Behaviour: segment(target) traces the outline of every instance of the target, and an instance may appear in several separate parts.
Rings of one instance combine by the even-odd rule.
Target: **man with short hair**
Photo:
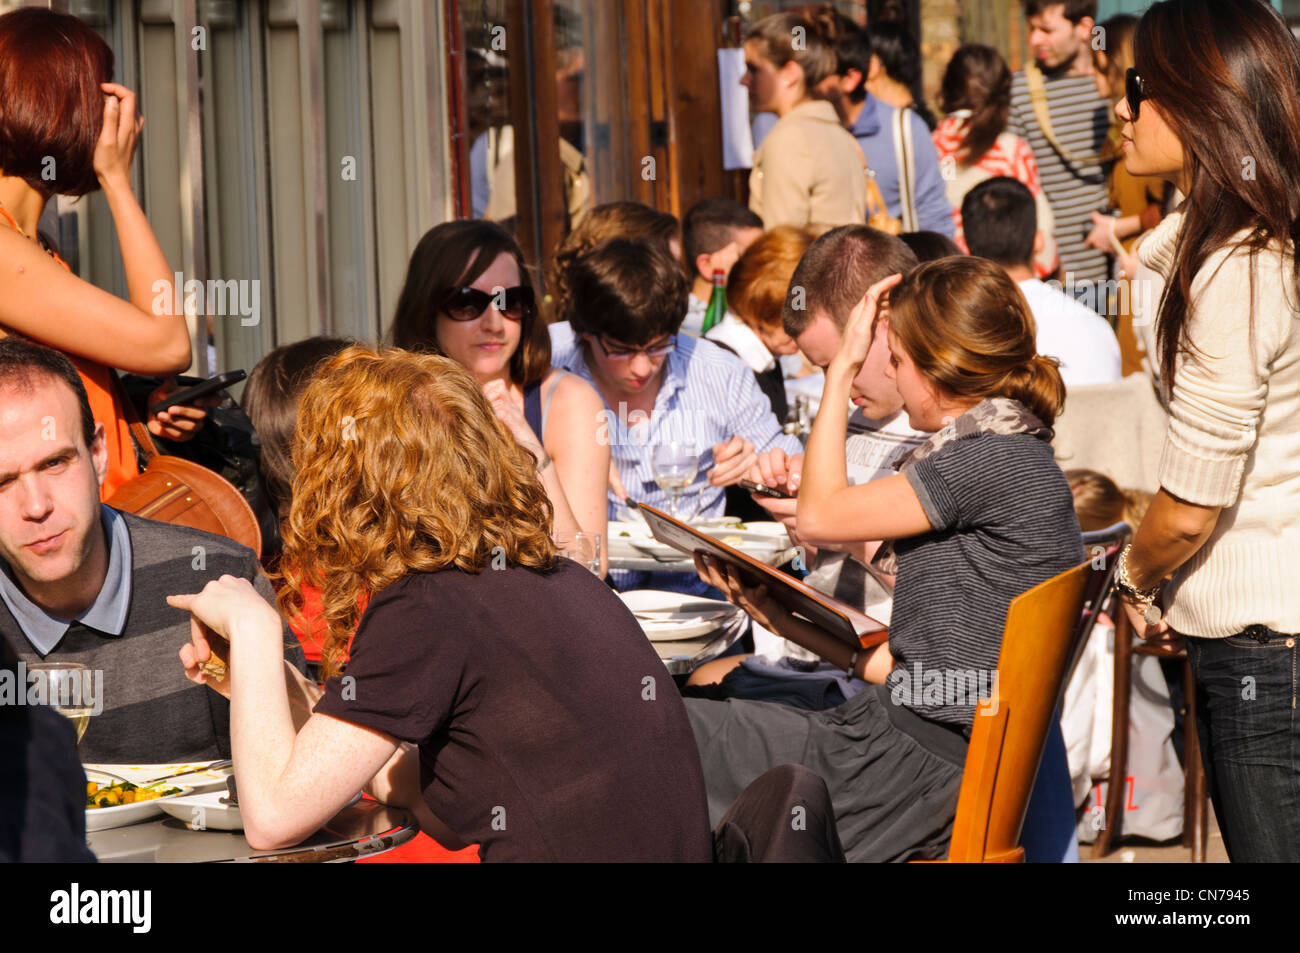
[[[176,653],[191,639],[188,614],[165,604],[166,594],[198,587],[225,574],[248,577],[268,599],[274,597],[252,551],[223,537],[135,517],[99,503],[99,488],[108,466],[103,424],[93,419],[84,387],[72,364],[61,354],[16,337],[0,338],[0,635],[21,662],[79,662],[91,671],[94,697],[85,699],[94,710],[79,749],[85,762],[120,763],[188,761],[230,757],[228,703],[217,694],[187,680]],[[301,670],[305,665],[300,646],[286,631],[286,659]]]
[[[686,309],[687,281],[678,262],[659,243],[644,239],[615,239],[594,247],[571,264],[567,279],[572,303],[562,322],[550,325],[553,364],[581,376],[596,387],[606,403],[601,435],[610,442],[612,461],[622,486],[611,491],[608,515],[616,520],[623,503],[618,488],[633,499],[667,510],[670,497],[655,482],[653,459],[656,446],[674,442],[694,444],[699,454],[699,472],[682,494],[683,510],[694,516],[719,516],[724,509],[724,487],[744,478],[758,453],[776,446],[793,453],[801,448],[796,437],[784,434],[750,369],[738,357],[709,341],[678,334]],[[616,571],[611,574],[621,590],[645,582],[644,575]]]
[[[712,273],[718,269],[728,276],[731,268],[744,252],[763,232],[763,221],[748,208],[731,199],[717,197],[703,199],[691,207],[682,220],[682,252],[685,265],[692,280],[687,312],[681,328],[682,332],[695,337],[702,336],[703,323],[712,293]]]
[[[1018,284],[1035,319],[1037,348],[1040,354],[1057,357],[1061,361],[1060,372],[1067,387],[1117,382],[1122,377],[1120,348],[1115,334],[1108,322],[1094,311],[1035,277],[1033,258],[1043,248],[1044,236],[1037,230],[1035,200],[1027,187],[1011,177],[993,177],[977,185],[963,199],[962,212],[966,241],[971,254],[995,261]]]
[[[1041,183],[1052,208],[1059,251],[1061,280],[1083,294],[1110,277],[1109,256],[1083,243],[1094,226],[1091,214],[1109,206],[1107,179],[1111,160],[1102,156],[1113,119],[1108,101],[1101,97],[1094,81],[1091,51],[1097,7],[1096,0],[1023,0],[1031,46],[1038,70],[1015,73],[1007,129],[1029,142],[1037,162]],[[1098,301],[1097,311],[1106,304]]]

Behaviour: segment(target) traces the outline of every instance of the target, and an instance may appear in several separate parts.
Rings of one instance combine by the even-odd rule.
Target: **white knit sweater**
[[[1300,477],[1300,308],[1294,288],[1292,256],[1277,244],[1255,258],[1253,308],[1251,254],[1230,244],[1212,254],[1194,278],[1186,331],[1195,348],[1179,357],[1172,394],[1165,394],[1171,416],[1159,472],[1161,486],[1173,496],[1195,504],[1224,507],[1209,541],[1177,572],[1166,602],[1170,626],[1183,634],[1205,637],[1226,637],[1254,623],[1292,634],[1300,630]],[[1175,211],[1142,242],[1138,257],[1164,279],[1172,272],[1174,246],[1184,216]]]

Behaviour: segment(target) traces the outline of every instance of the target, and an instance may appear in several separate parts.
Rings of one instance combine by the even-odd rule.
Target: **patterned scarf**
[[[1027,434],[1050,442],[1054,431],[1021,403],[1008,397],[987,398],[893,462],[892,467],[902,472],[954,442],[982,433],[1001,435]],[[871,566],[883,573],[896,574],[898,567],[897,558],[892,541],[886,539],[872,559]]]

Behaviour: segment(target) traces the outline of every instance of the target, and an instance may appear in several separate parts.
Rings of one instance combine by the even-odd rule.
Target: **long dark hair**
[[[495,223],[479,220],[457,220],[435,226],[424,235],[413,252],[388,337],[391,346],[413,351],[441,354],[434,335],[437,312],[456,289],[470,284],[487,270],[501,253],[511,254],[518,266],[521,285],[532,287],[532,282],[520,248],[508,232]],[[544,379],[550,365],[550,338],[540,314],[534,313],[523,318],[519,346],[511,357],[510,374],[512,382],[521,387],[528,387]]]
[[[1177,354],[1188,345],[1186,323],[1193,280],[1208,258],[1241,229],[1250,232],[1239,244],[1255,255],[1276,240],[1294,248],[1300,229],[1300,50],[1280,16],[1261,0],[1163,0],[1150,7],[1140,20],[1134,40],[1135,63],[1151,102],[1142,108],[1157,108],[1183,146],[1188,187],[1183,220],[1157,320],[1156,333],[1163,378],[1172,384]],[[1295,279],[1300,282],[1300,257],[1295,262]],[[1252,175],[1244,175],[1248,158]]]
[[[1000,53],[992,47],[976,44],[969,44],[961,47],[954,53],[944,73],[941,88],[941,107],[946,114],[961,110],[971,110],[963,125],[963,138],[958,160],[964,164],[974,164],[992,148],[997,138],[1007,127],[1011,98],[1012,74]]]

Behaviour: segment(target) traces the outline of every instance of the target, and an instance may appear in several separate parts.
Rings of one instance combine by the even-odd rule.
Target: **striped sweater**
[[[1014,75],[1008,130],[1028,141],[1037,161],[1040,184],[1048,197],[1053,213],[1061,267],[1061,280],[1069,284],[1071,273],[1074,281],[1105,281],[1109,276],[1109,260],[1105,254],[1082,244],[1092,226],[1090,214],[1109,206],[1108,175],[1110,166],[1094,161],[1071,162],[1056,151],[1041,128],[1033,107],[1025,74],[1019,71]],[[1108,102],[1099,95],[1092,76],[1044,76],[1048,110],[1055,137],[1074,158],[1084,160],[1095,157],[1106,141],[1112,118]]]
[[[252,551],[224,537],[124,514],[131,541],[132,561],[130,602],[125,628],[120,636],[106,635],[75,621],[45,661],[83,663],[93,672],[102,672],[102,713],[91,718],[78,752],[85,763],[157,763],[229,758],[229,702],[210,689],[187,680],[177,652],[190,638],[190,614],[166,605],[166,595],[197,592],[208,582],[226,574],[253,579],[258,592],[273,602],[272,590]],[[42,661],[7,607],[0,601],[0,634],[26,664]],[[305,667],[300,646],[286,630],[286,657],[301,669]]]

